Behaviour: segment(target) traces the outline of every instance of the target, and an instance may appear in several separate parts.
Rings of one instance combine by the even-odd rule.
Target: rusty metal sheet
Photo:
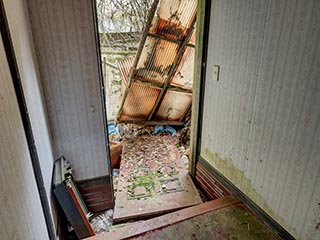
[[[160,88],[152,87],[144,84],[138,83],[132,83],[131,87],[125,102],[122,113],[119,120],[123,121],[126,120],[146,120],[151,112],[159,94],[161,90]]]
[[[194,67],[195,49],[191,47],[187,47],[186,51],[184,53],[180,63],[171,82],[171,85],[180,87],[191,90],[193,85],[194,69]]]
[[[177,54],[178,48],[178,44],[150,37],[148,37],[145,44],[137,66],[137,71],[135,75],[140,78],[147,80],[152,80],[161,83],[163,83],[168,75],[170,69],[174,61]]]
[[[180,119],[185,113],[188,109],[191,103],[192,99],[192,95],[190,94],[177,92],[169,90],[168,90],[162,102],[156,115],[156,118],[162,120],[177,121],[181,120]]]

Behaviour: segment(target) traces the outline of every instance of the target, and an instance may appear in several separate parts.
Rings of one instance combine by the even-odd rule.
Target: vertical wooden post
[[[106,61],[107,63],[106,57],[103,57],[102,65],[103,69],[103,77],[105,85],[106,87],[107,80],[106,75],[107,77],[106,68]]]

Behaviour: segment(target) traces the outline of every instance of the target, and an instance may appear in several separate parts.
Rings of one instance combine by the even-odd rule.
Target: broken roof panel
[[[131,71],[134,60],[134,57],[130,57],[121,60],[117,62],[118,67],[119,67],[122,78],[122,83],[126,85],[128,83],[129,79],[128,80],[130,72]]]
[[[159,94],[161,89],[143,84],[139,83],[133,83],[131,86],[130,91],[128,95],[124,105],[123,110],[121,117],[119,121],[133,120],[140,121],[144,120],[148,117],[151,112]]]
[[[123,90],[122,99],[118,115],[118,121],[126,122],[142,122],[151,121],[155,122],[168,121],[177,121],[182,123],[183,118],[185,114],[190,108],[192,100],[193,69],[194,67],[194,49],[195,35],[194,30],[197,4],[197,0],[162,0],[159,7],[156,1],[151,9],[151,14],[153,18],[149,18],[147,26],[142,39],[135,59],[128,59],[119,63],[119,67],[121,71],[123,79]]]
[[[152,37],[148,37],[145,44],[138,63],[135,76],[147,80],[155,81],[163,84],[165,80],[174,61],[177,54],[179,45],[175,43],[169,42],[164,40],[156,39]]]
[[[169,90],[166,93],[164,98],[162,102],[156,115],[156,118],[161,120],[170,121],[180,121],[181,117],[183,117],[188,110],[192,100],[192,94],[189,94],[177,92]]]
[[[196,30],[194,30],[190,38],[189,43],[194,45],[196,41]]]
[[[167,21],[171,24],[176,24],[183,27],[190,28],[192,27],[192,22],[195,17],[197,8],[197,1],[193,0],[162,0],[160,6],[158,14],[159,14],[159,17]]]
[[[172,85],[187,89],[192,89],[193,82],[194,66],[195,49],[191,47],[187,47],[186,51],[184,53],[180,63],[171,82],[171,86]]]

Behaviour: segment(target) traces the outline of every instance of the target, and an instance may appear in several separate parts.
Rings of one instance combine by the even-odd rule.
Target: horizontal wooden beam
[[[161,229],[169,226],[195,217],[210,212],[240,203],[237,199],[231,196],[226,197],[222,198],[191,207],[148,220],[140,222],[136,222],[115,230],[97,235],[86,239],[89,240],[95,240],[118,239],[127,239],[139,236],[145,233],[159,229]]]
[[[166,120],[161,121],[157,121],[139,120],[117,120],[117,123],[125,123],[141,125],[165,125],[178,126],[182,126],[186,123],[183,122],[177,121],[164,121]]]
[[[104,61],[103,59],[102,64],[104,64],[114,69],[119,70],[120,70],[119,67],[118,67],[115,65],[106,61],[104,57]]]
[[[183,42],[184,41],[169,38],[161,35],[157,34],[148,33],[148,36],[151,37],[167,41],[179,44],[180,46]],[[195,45],[191,43],[187,43],[186,46],[190,47],[195,48]]]
[[[154,87],[162,89],[164,85],[165,84],[154,81],[146,80],[142,78],[136,77],[135,78],[134,76],[133,81],[136,82],[148,85]],[[187,93],[192,94],[192,90],[187,89],[180,87],[169,85],[168,88],[170,90],[178,92]]]

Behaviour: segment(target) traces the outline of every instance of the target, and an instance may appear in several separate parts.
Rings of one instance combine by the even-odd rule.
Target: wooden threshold
[[[232,196],[228,196],[223,198],[222,198],[191,207],[164,215],[159,217],[144,221],[130,224],[119,229],[114,230],[91,237],[87,238],[89,240],[125,239],[132,238],[151,231],[169,226],[175,223],[181,222],[197,216],[229,206],[239,203],[241,202]]]

